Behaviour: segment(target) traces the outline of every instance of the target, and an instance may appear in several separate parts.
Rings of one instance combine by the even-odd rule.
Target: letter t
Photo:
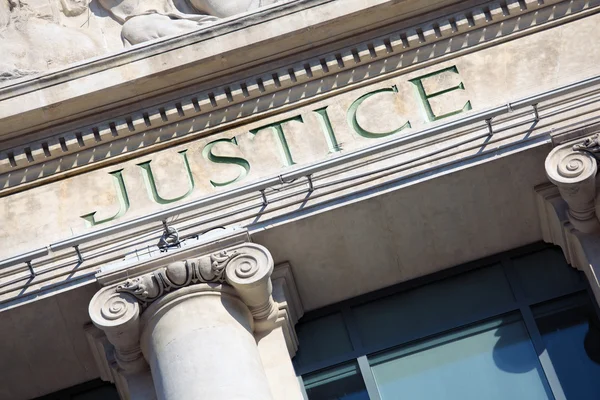
[[[284,166],[290,166],[295,164],[286,138],[283,129],[282,124],[292,121],[297,121],[303,123],[303,118],[299,115],[278,122],[263,126],[256,129],[250,130],[251,134],[255,135],[264,129],[271,128],[275,135],[279,143],[282,157],[284,161]]]

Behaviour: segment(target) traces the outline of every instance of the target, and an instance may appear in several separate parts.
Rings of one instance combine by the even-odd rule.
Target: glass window
[[[371,359],[372,369],[382,400],[408,399],[413,400],[461,400],[552,399],[536,354],[523,323],[513,318],[500,320],[476,326],[376,356]]]
[[[584,289],[584,283],[582,274],[567,264],[559,248],[551,248],[541,251],[515,258],[512,261],[518,282],[527,298],[533,303],[543,301],[549,298],[556,297]]]
[[[87,382],[64,390],[40,397],[34,400],[119,400],[120,398],[115,386],[107,382],[98,379],[96,380]]]
[[[109,386],[105,386],[95,389],[83,392],[78,394],[72,395],[71,400],[118,400],[119,398],[115,387]]]
[[[567,399],[586,400],[595,400],[600,398],[600,338],[600,325],[590,302],[585,296],[578,296],[533,307],[533,312],[545,346]]]
[[[362,344],[370,349],[380,346],[389,347],[388,343],[407,342],[453,328],[514,310],[517,306],[507,280],[500,266],[496,265],[477,270],[373,302],[354,308],[353,310]]]
[[[571,400],[595,400],[600,398],[600,322],[596,309],[584,290],[585,282],[582,274],[567,265],[559,248],[541,248],[537,244],[535,250],[482,262],[483,267],[392,294],[388,290],[381,292],[377,300],[371,293],[360,305],[340,306],[328,316],[302,322],[297,326],[300,348],[295,364],[299,374],[311,373],[303,376],[309,400],[363,399],[380,397],[384,400],[502,400],[506,399],[543,400],[557,398]],[[328,370],[323,369],[333,365],[339,366]],[[350,310],[342,315],[339,309]]]
[[[297,335],[301,344],[294,360],[297,367],[302,367],[325,360],[334,358],[351,352],[353,348],[350,340],[341,314],[338,313],[315,319],[297,326]]]
[[[358,363],[352,363],[333,368],[320,372],[311,374],[304,377],[304,382],[307,395],[309,400],[370,400],[357,364]]]

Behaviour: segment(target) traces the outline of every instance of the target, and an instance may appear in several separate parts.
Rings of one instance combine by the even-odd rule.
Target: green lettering
[[[123,169],[108,173],[115,179],[113,180],[116,190],[117,197],[119,204],[119,210],[114,216],[98,221],[95,220],[96,211],[82,216],[80,217],[85,220],[88,227],[92,227],[101,224],[112,221],[124,215],[128,211],[130,204],[122,173]]]
[[[379,89],[365,94],[353,102],[347,112],[347,120],[349,125],[354,129],[357,134],[366,138],[380,138],[398,133],[407,128],[411,127],[410,121],[407,122],[399,128],[389,132],[378,133],[369,131],[363,128],[358,121],[357,114],[358,109],[363,102],[369,98],[379,93],[392,92],[396,93],[399,91],[395,85],[390,88]]]
[[[218,143],[231,143],[237,146],[238,144],[236,138],[234,137],[230,139],[218,139],[207,144],[202,151],[203,158],[215,163],[236,165],[240,168],[240,172],[235,179],[224,182],[217,182],[210,180],[210,183],[215,187],[221,187],[235,183],[245,178],[248,174],[250,170],[250,165],[247,160],[239,157],[222,156],[216,155],[212,153],[213,147]]]
[[[327,106],[313,111],[319,115],[319,122],[321,126],[323,132],[329,149],[329,153],[337,152],[341,150],[340,146],[335,136],[327,111]]]
[[[151,161],[143,162],[145,163],[136,164],[141,167],[144,180],[149,197],[159,204],[169,204],[183,199],[191,194],[195,186],[191,169],[186,154],[187,150],[183,150],[178,153],[182,155],[187,173],[188,183],[189,188],[186,193],[178,197],[170,199],[165,199],[159,195],[157,187],[151,166]]]
[[[297,121],[303,123],[302,117],[300,115],[295,117],[290,118],[271,124],[260,127],[249,131],[254,135],[263,130],[269,128],[274,132],[277,139],[280,145],[281,155],[284,162],[284,166],[290,166],[295,164],[282,127],[282,124],[292,121]]]
[[[424,79],[447,72],[451,72],[459,74],[458,70],[456,66],[447,68],[424,75],[410,80],[408,81],[415,85],[418,94],[421,100],[427,117],[430,122],[438,120],[458,114],[472,109],[470,100],[460,109],[438,116],[435,115],[430,104],[429,99],[451,92],[457,90],[465,90],[464,86],[462,82],[455,86],[432,93],[427,93],[422,82]]]

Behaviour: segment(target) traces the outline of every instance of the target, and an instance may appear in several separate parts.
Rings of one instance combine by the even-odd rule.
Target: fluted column
[[[273,300],[271,275],[273,271],[273,261],[268,251],[260,245],[245,243],[209,255],[170,263],[166,266],[102,289],[90,302],[90,315],[94,324],[105,332],[108,339],[115,349],[115,357],[120,368],[128,374],[135,374],[150,367],[157,400],[279,400],[281,396],[274,397],[271,391],[274,382],[269,382],[263,366],[264,355],[257,345],[257,339],[281,329],[289,330],[285,324],[290,307],[284,303],[277,303]],[[287,395],[289,399],[299,398],[299,388],[291,387]],[[285,368],[292,366],[289,357]]]

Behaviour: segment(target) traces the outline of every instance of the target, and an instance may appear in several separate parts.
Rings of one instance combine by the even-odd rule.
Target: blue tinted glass
[[[600,398],[600,340],[600,327],[591,305],[586,298],[572,298],[566,301],[556,302],[534,308],[534,313],[547,351],[567,399],[586,400],[595,400]],[[554,313],[550,309],[554,307]]]
[[[536,354],[524,326],[520,321],[506,320],[486,324],[445,335],[411,346],[385,353],[371,358],[371,365],[382,400],[408,399],[413,400],[502,400],[511,399],[544,400],[552,398]]]
[[[303,377],[305,387],[309,400],[370,400],[366,390],[363,379],[355,362],[316,373],[310,374]]]
[[[304,367],[311,364],[345,354],[353,350],[343,319],[340,313],[334,314],[298,324],[296,328],[297,334],[299,341],[299,348],[294,360],[297,366],[300,370]]]
[[[551,248],[524,256],[515,258],[512,261],[518,282],[527,298],[532,302],[539,302],[578,291],[582,289],[583,281],[582,274],[567,264],[560,248]]]
[[[50,394],[34,399],[36,400],[119,400],[120,398],[115,386],[106,382],[101,381],[99,379],[92,381]]]
[[[500,266],[496,265],[463,274],[452,278],[437,282],[353,308],[353,312],[362,344],[369,349],[375,350],[411,341],[496,315],[502,314],[517,308],[511,289]]]

